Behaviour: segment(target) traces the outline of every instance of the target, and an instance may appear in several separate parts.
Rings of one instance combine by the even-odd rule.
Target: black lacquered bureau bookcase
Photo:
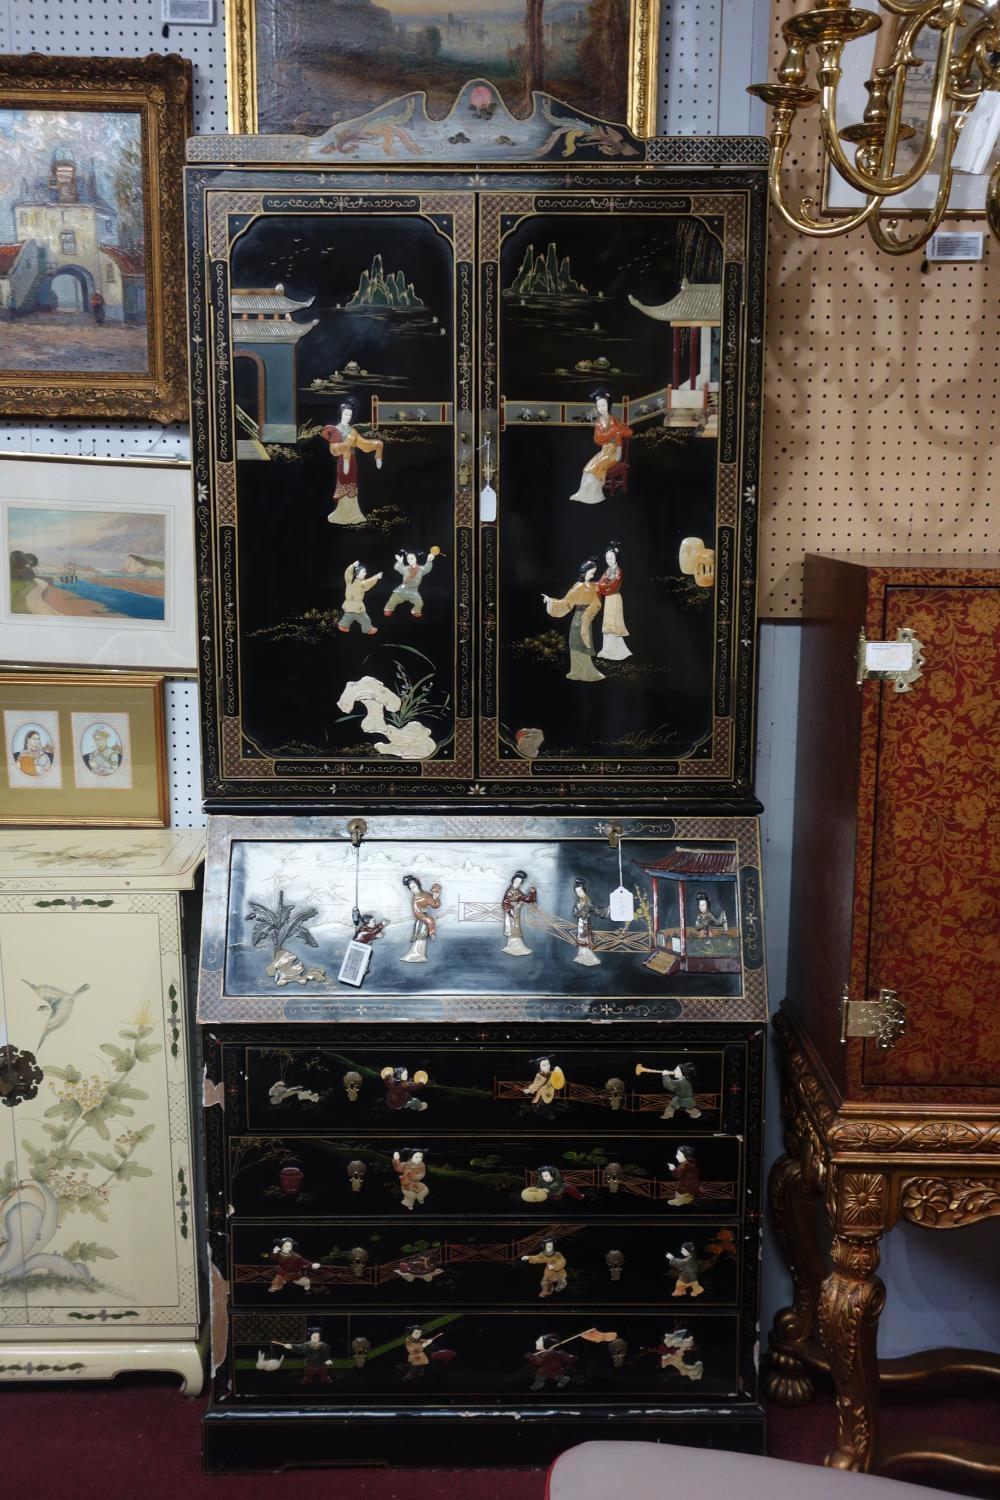
[[[436,122],[416,95],[316,137],[203,137],[189,143],[187,208],[208,848],[200,987],[212,1292],[213,1398],[204,1423],[206,1463],[215,1470],[329,1463],[535,1464],[595,1433],[761,1451],[757,1321],[762,1063],[767,1010],[758,824],[752,785],[756,550],[767,152],[765,141],[641,139],[540,94],[523,120],[478,81]]]

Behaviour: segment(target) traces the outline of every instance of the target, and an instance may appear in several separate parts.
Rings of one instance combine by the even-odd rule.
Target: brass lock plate
[[[893,641],[869,641],[863,628],[859,633],[857,649],[857,685],[873,678],[892,682],[895,692],[901,693],[910,691],[912,684],[922,677],[925,660],[923,645],[910,627],[900,627]]]
[[[846,1043],[849,1038],[875,1039],[880,1050],[891,1050],[905,1030],[905,1005],[899,999],[897,992],[888,988],[881,988],[876,999],[868,1001],[854,1001],[850,999],[849,988],[845,983],[841,1000],[841,1042]]]

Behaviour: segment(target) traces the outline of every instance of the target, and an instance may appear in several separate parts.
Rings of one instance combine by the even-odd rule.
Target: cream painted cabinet
[[[201,833],[169,831],[0,833],[0,1379],[105,1378],[129,1369],[161,1369],[180,1373],[190,1394],[199,1391],[203,1380],[193,1199],[189,1069],[179,892],[191,888],[204,851]]]

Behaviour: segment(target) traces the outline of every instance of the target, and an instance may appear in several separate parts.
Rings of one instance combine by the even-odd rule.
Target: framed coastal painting
[[[416,0],[230,0],[226,7],[230,129],[234,132],[315,135],[413,91],[425,90],[429,112],[439,118],[450,111],[465,81],[483,74],[497,89],[508,109],[520,117],[531,113],[533,91],[546,91],[574,108],[610,121],[626,121],[637,135],[651,135],[656,129],[660,0],[590,0],[589,4],[468,0],[446,9]],[[486,93],[482,108],[491,108]]]
[[[167,784],[162,675],[146,673],[75,674],[0,672],[0,734],[3,746],[4,769],[0,781],[0,825],[70,825],[164,827],[167,822]]]
[[[0,455],[0,535],[3,545],[3,566],[0,570],[0,659],[13,664],[158,669],[178,676],[196,669],[193,520],[190,464],[184,463]]]
[[[183,228],[179,186],[185,139],[191,128],[191,63],[177,56],[150,56],[143,59],[30,56],[0,56],[0,415],[178,420],[187,416],[187,372],[184,339]]]

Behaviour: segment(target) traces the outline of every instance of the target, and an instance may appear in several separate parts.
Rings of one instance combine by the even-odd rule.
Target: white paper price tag
[[[610,892],[609,903],[610,920],[622,922],[631,922],[634,917],[634,899],[632,893],[623,886],[619,886]]]
[[[911,671],[913,667],[913,643],[908,641],[896,641],[870,642],[865,643],[865,671],[884,673],[898,673]]]
[[[497,492],[488,482],[482,489],[480,495],[480,521],[484,523],[494,523],[497,518]]]
[[[372,957],[371,945],[357,942],[352,940],[347,947],[338,976],[340,982],[356,987],[360,987],[364,979]]]

